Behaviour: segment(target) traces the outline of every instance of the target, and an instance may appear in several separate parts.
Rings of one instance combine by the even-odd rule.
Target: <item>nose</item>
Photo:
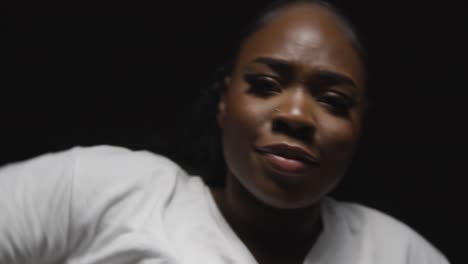
[[[277,107],[273,117],[273,122],[272,127],[275,132],[280,132],[301,140],[308,141],[312,140],[316,127],[316,122],[313,107],[314,101],[309,94],[303,89],[295,89],[289,94],[285,95],[284,99],[281,104]]]

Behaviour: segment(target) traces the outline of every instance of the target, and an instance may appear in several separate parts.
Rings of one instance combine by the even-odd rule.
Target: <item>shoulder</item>
[[[0,168],[0,177],[4,183],[12,182],[24,189],[30,185],[30,189],[48,191],[54,186],[62,189],[66,187],[68,192],[73,196],[74,200],[85,199],[95,199],[113,193],[119,193],[131,190],[152,188],[156,191],[165,190],[174,185],[178,179],[188,178],[187,173],[173,161],[164,156],[146,151],[135,151],[121,147],[105,145],[85,147],[79,146],[61,151],[46,153],[30,159],[6,165]],[[40,187],[43,185],[47,188]]]
[[[106,145],[97,145],[99,146],[85,147],[74,147],[71,151],[77,160],[77,165],[87,165],[101,167],[104,165],[113,165],[119,167],[124,167],[133,165],[138,166],[162,167],[170,169],[179,169],[178,165],[167,157],[144,150],[135,151],[123,147]]]
[[[448,263],[447,259],[443,256],[444,255],[422,236],[406,224],[395,218],[378,210],[357,203],[338,201],[331,199],[327,199],[326,206],[338,217],[342,218],[344,223],[351,232],[358,235],[364,241],[363,243],[368,245],[373,248],[374,254],[383,256],[390,255],[394,257],[398,255],[409,263]]]
[[[78,237],[81,239],[72,243],[79,245],[89,245],[97,237],[104,236],[112,231],[114,235],[119,234],[119,228],[123,226],[133,226],[152,219],[153,215],[163,212],[175,195],[175,191],[178,184],[187,182],[191,177],[174,162],[166,157],[146,151],[135,151],[120,147],[108,146],[97,146],[93,147],[77,147],[73,149],[75,160],[75,166],[73,180],[72,206],[71,211],[73,222],[69,231],[74,237]]]
[[[84,185],[89,192],[89,188],[94,189],[98,192],[111,188],[117,188],[124,185],[126,188],[137,187],[147,187],[152,186],[156,188],[175,184],[177,176],[184,177],[188,176],[178,164],[164,156],[143,150],[136,151],[121,147],[102,145],[101,146],[85,147],[76,147],[72,150],[75,162],[74,163],[74,184],[78,189]]]
[[[133,151],[122,147],[106,146],[96,146],[94,147],[77,147],[62,151],[44,154],[28,160],[10,164],[0,168],[0,210],[3,214],[0,218],[0,263],[4,256],[15,256],[16,252],[2,251],[2,246],[19,245],[19,248],[31,248],[31,252],[38,256],[54,258],[58,256],[65,256],[70,249],[76,254],[95,254],[112,244],[114,248],[125,239],[120,238],[128,234],[130,229],[139,230],[147,227],[146,223],[150,221],[154,223],[158,218],[153,217],[163,212],[173,197],[177,185],[184,185],[191,178],[175,163],[166,157],[146,151]],[[51,247],[43,246],[44,241]],[[126,239],[134,239],[134,234]],[[19,255],[26,252],[18,252]]]
[[[123,192],[137,189],[152,188],[156,191],[161,189],[165,190],[174,185],[177,179],[189,178],[187,174],[178,165],[167,157],[146,151],[135,151],[121,147],[105,145],[100,146],[84,147],[79,146],[66,150],[47,153],[27,160],[6,165],[0,168],[0,177],[5,186],[17,185],[21,189],[40,191],[45,193],[54,188],[70,193],[74,200],[85,199],[95,199],[113,192]]]
[[[100,145],[88,147],[77,146],[70,149],[60,151],[50,152],[25,160],[4,165],[0,167],[0,171],[21,171],[29,169],[27,168],[44,169],[60,166],[72,167],[85,170],[88,169],[127,169],[138,170],[142,169],[155,168],[170,170],[179,170],[180,168],[175,162],[164,156],[146,151],[134,151],[123,147],[106,145]]]
[[[363,231],[372,232],[388,232],[390,236],[399,237],[406,236],[414,231],[401,221],[391,216],[373,208],[360,204],[352,202],[339,201],[328,198],[325,205],[335,214],[343,219],[350,228],[357,231],[365,228]]]

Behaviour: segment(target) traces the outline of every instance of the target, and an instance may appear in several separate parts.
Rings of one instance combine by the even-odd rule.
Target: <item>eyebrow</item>
[[[274,58],[268,57],[259,57],[254,60],[254,62],[264,64],[268,66],[278,73],[287,74],[292,74],[294,70],[294,66],[289,63],[288,61],[281,59]]]
[[[318,80],[318,81],[327,83],[332,84],[341,84],[353,86],[353,87],[358,88],[357,84],[349,77],[345,75],[335,72],[323,69],[318,71],[313,78],[314,80]]]
[[[319,69],[312,77],[311,80],[329,84],[343,84],[352,86],[358,88],[357,84],[349,77],[345,75],[332,71],[323,69]],[[287,74],[292,74],[294,70],[295,66],[289,62],[285,60],[276,58],[266,57],[259,57],[254,60],[254,62],[264,64],[268,66],[274,70],[280,73]]]

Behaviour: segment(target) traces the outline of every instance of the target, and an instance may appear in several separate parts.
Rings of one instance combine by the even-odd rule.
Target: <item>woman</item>
[[[420,236],[403,224],[377,211],[355,204],[338,202],[326,196],[342,178],[351,159],[358,140],[366,101],[366,72],[360,44],[348,23],[330,5],[317,1],[280,2],[266,11],[243,40],[231,68],[226,73],[217,107],[217,120],[221,133],[223,152],[226,168],[223,186],[209,187],[198,177],[192,177],[169,159],[147,152],[134,152],[121,148],[106,146],[73,149],[65,152],[44,155],[26,162],[10,165],[0,170],[0,211],[0,263],[393,263],[449,263],[442,255]]]

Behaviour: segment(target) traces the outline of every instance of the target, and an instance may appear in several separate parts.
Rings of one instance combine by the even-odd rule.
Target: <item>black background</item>
[[[236,47],[240,31],[247,21],[267,1],[202,1],[179,1],[172,3],[141,4],[128,1],[123,4],[111,3],[37,4],[9,6],[2,11],[2,68],[0,107],[0,164],[21,160],[46,152],[61,150],[77,145],[113,144],[138,149],[145,148],[171,156],[171,145],[178,140],[174,132],[181,128],[187,109],[196,99],[198,92],[206,87],[213,72]],[[351,174],[334,194],[339,198],[356,201],[379,209],[400,219],[418,231],[449,257],[453,263],[462,263],[461,239],[466,222],[461,220],[465,210],[462,179],[467,175],[465,170],[466,150],[464,125],[466,112],[464,99],[466,60],[461,58],[465,47],[460,41],[467,31],[462,22],[461,5],[447,2],[409,1],[401,3],[396,1],[342,1],[337,3],[349,16],[361,33],[370,58],[372,105],[361,146]]]

